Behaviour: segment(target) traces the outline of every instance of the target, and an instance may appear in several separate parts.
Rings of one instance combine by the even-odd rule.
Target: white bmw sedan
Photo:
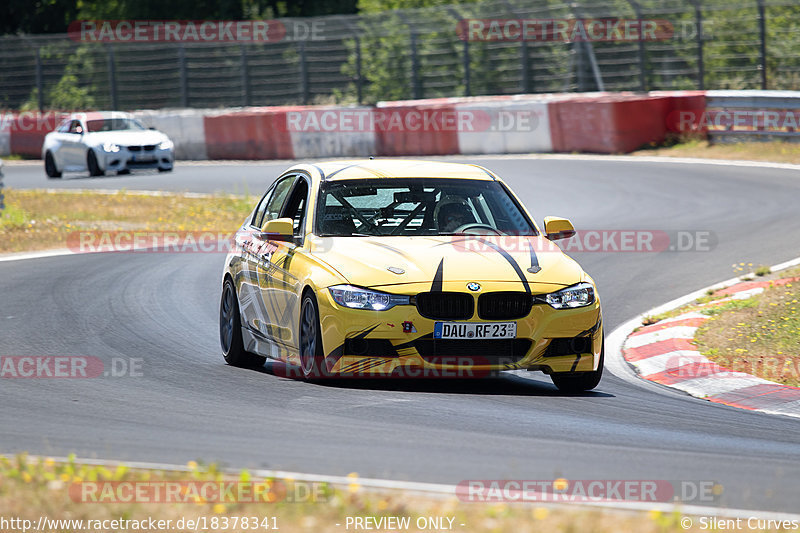
[[[63,172],[89,172],[89,176],[101,176],[110,170],[122,175],[136,169],[156,169],[162,172],[172,171],[174,162],[173,143],[166,134],[146,127],[127,113],[117,112],[90,112],[72,114],[60,124],[58,128],[45,136],[42,152],[46,173],[49,178],[60,178]]]

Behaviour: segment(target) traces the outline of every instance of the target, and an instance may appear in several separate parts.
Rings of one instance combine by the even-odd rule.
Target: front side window
[[[263,229],[264,224],[269,221],[279,217],[280,211],[294,182],[294,176],[290,176],[284,178],[278,182],[272,195],[267,202],[263,217],[259,220],[258,227]]]
[[[254,212],[250,225],[257,228],[260,228],[269,199],[270,199],[275,187],[273,183],[267,191],[262,198]]]
[[[285,218],[291,218],[293,221],[294,235],[296,239],[302,237],[308,192],[308,184],[305,179],[297,179],[296,184],[291,195],[288,200],[281,216]]]
[[[388,236],[476,234],[501,235],[536,235],[535,227],[502,185],[498,182],[481,180],[419,178],[389,178],[373,180],[345,180],[323,183],[320,189],[316,219],[316,233],[321,236]]]
[[[78,120],[72,120],[72,121],[69,128],[69,133],[74,133],[79,134],[84,132],[83,128],[80,121]]]

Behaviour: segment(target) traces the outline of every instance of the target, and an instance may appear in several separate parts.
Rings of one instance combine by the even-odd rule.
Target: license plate
[[[516,322],[482,323],[436,322],[434,328],[434,338],[439,339],[504,339],[516,337]]]

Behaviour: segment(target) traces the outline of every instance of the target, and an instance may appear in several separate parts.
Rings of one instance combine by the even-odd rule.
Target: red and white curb
[[[631,372],[622,372],[620,362],[632,369],[638,378],[669,387],[709,401],[740,408],[774,414],[800,417],[800,388],[779,384],[742,372],[732,370],[711,361],[702,355],[692,342],[696,331],[709,317],[697,311],[690,311],[641,328],[641,317],[680,308],[705,293],[705,288],[626,323],[611,334],[612,358],[610,369],[614,374],[630,380]],[[726,297],[705,305],[712,306],[737,299],[745,299],[762,292],[771,284],[780,285],[793,280],[755,281],[742,282],[736,278],[709,288]],[[799,264],[800,258],[771,268],[773,272]]]

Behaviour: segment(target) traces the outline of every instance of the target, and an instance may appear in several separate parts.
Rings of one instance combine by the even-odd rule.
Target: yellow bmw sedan
[[[596,387],[602,375],[604,355],[601,306],[593,279],[551,242],[575,235],[568,219],[547,216],[542,231],[515,195],[499,177],[481,166],[425,161],[372,159],[296,165],[283,173],[265,193],[235,235],[233,246],[225,261],[220,308],[220,338],[225,361],[234,366],[262,366],[267,358],[283,361],[305,379],[390,376],[403,377],[467,377],[517,369],[543,371],[561,391],[583,391]]]

